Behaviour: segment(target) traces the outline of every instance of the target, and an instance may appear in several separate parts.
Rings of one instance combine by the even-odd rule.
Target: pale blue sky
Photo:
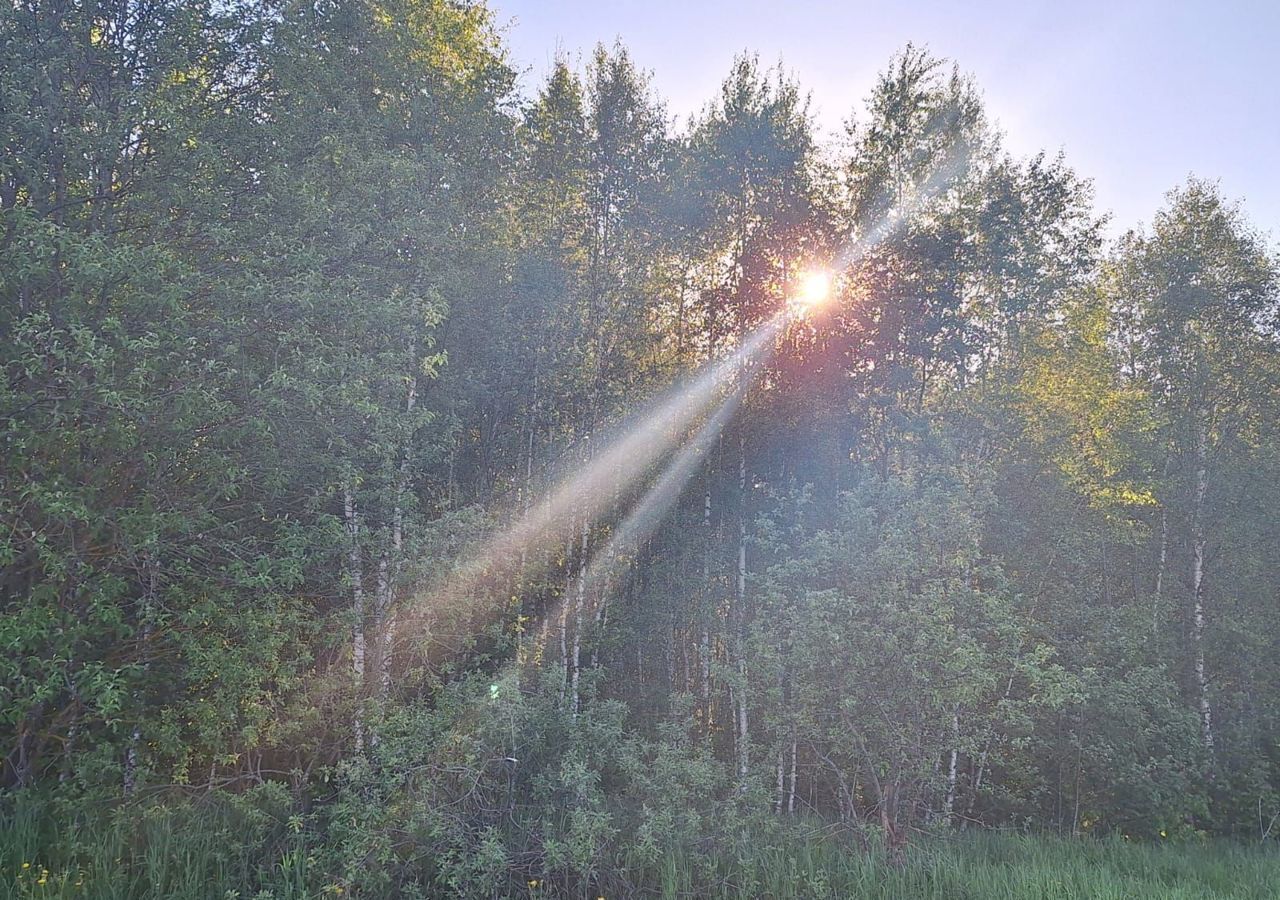
[[[668,0],[593,2],[586,0],[493,0],[527,92],[533,92],[560,48],[573,59],[583,58],[598,41],[624,40],[639,65],[649,70],[671,113],[683,118],[709,101],[739,50],[757,51],[766,65],[781,61],[810,91],[819,128],[833,133],[866,96],[875,76],[893,53],[911,40],[955,61],[975,78],[1014,153],[1062,149],[1078,172],[1094,179],[1099,208],[1114,212],[1113,235],[1150,218],[1168,190],[1191,174],[1219,179],[1227,196],[1243,199],[1248,218],[1278,239],[1280,230],[1280,0],[1172,0],[1050,1],[1036,0],[899,0],[895,2]]]

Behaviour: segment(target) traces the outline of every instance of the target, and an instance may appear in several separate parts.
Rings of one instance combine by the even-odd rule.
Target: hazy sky
[[[653,72],[653,85],[680,119],[701,108],[715,93],[736,52],[752,49],[766,65],[781,61],[810,91],[819,128],[832,133],[864,100],[875,77],[893,53],[911,40],[955,61],[974,77],[1012,152],[1063,151],[1079,173],[1094,179],[1099,208],[1114,212],[1113,234],[1150,219],[1166,191],[1192,174],[1219,179],[1227,196],[1243,200],[1248,218],[1280,240],[1280,0],[1228,0],[1213,2],[1134,0],[1037,2],[1033,0],[902,0],[887,2],[639,0],[493,0],[528,92],[533,92],[560,48],[573,59],[583,58],[597,42],[622,38],[640,66]]]

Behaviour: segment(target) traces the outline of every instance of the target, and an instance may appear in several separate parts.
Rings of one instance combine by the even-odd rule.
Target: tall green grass
[[[1081,839],[999,832],[918,838],[909,848],[904,866],[888,866],[880,853],[863,851],[845,837],[801,826],[709,838],[707,843],[648,860],[622,848],[594,885],[576,885],[566,894],[563,880],[513,878],[508,889],[473,896],[727,898],[914,900],[1228,900],[1273,900],[1280,897],[1280,850],[1274,847],[1211,841],[1145,844],[1118,839]],[[0,898],[164,898],[170,900],[301,900],[305,898],[406,896],[416,877],[412,855],[400,862],[407,868],[384,894],[361,892],[325,870],[335,857],[313,819],[305,820],[292,809],[282,791],[267,790],[251,796],[174,799],[92,812],[32,798],[7,798],[0,838]],[[469,896],[465,891],[425,888],[411,892],[417,896]]]
[[[102,898],[106,900],[141,898],[173,898],[177,900],[230,900],[253,897],[294,900],[315,896],[306,836],[273,790],[251,796],[186,799],[122,806],[111,810],[73,807],[32,796],[13,798],[3,804],[4,821],[0,833],[0,898]]]
[[[868,854],[833,839],[793,835],[786,839],[751,847],[750,851],[705,857],[692,852],[660,860],[647,880],[658,897],[773,898],[777,900],[828,898],[865,898],[869,900],[995,900],[999,898],[1054,900],[1276,900],[1280,897],[1280,852],[1273,848],[1219,842],[1140,844],[1119,839],[1074,839],[1048,835],[991,832],[921,839],[909,848],[904,866],[889,866],[878,853]]]

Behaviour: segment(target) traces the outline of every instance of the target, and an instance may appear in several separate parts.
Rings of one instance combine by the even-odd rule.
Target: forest
[[[1146,225],[1113,237],[1088,180],[1061,154],[1013,155],[964,66],[909,44],[888,60],[837,141],[819,137],[805,89],[787,70],[741,54],[698,116],[679,125],[623,43],[605,43],[524,90],[496,11],[477,0],[13,0],[0,11],[0,897],[947,897],[1276,897],[1280,861],[1280,252],[1208,172],[1174,185]]]

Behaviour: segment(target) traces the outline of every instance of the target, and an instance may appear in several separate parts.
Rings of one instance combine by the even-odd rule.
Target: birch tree
[[[1169,424],[1185,494],[1178,504],[1190,548],[1185,585],[1190,622],[1188,654],[1192,697],[1200,716],[1202,742],[1212,757],[1217,747],[1214,706],[1211,576],[1208,559],[1215,526],[1213,493],[1225,451],[1238,429],[1247,428],[1262,393],[1246,373],[1256,369],[1252,361],[1274,352],[1274,336],[1264,327],[1276,305],[1276,267],[1265,246],[1212,184],[1193,181],[1169,195],[1169,206],[1157,216],[1151,235],[1130,237],[1120,264],[1121,291],[1133,309],[1131,340],[1140,347],[1135,374],[1149,383]],[[1167,554],[1167,519],[1161,527],[1160,554]],[[1164,563],[1158,576],[1163,581]]]

